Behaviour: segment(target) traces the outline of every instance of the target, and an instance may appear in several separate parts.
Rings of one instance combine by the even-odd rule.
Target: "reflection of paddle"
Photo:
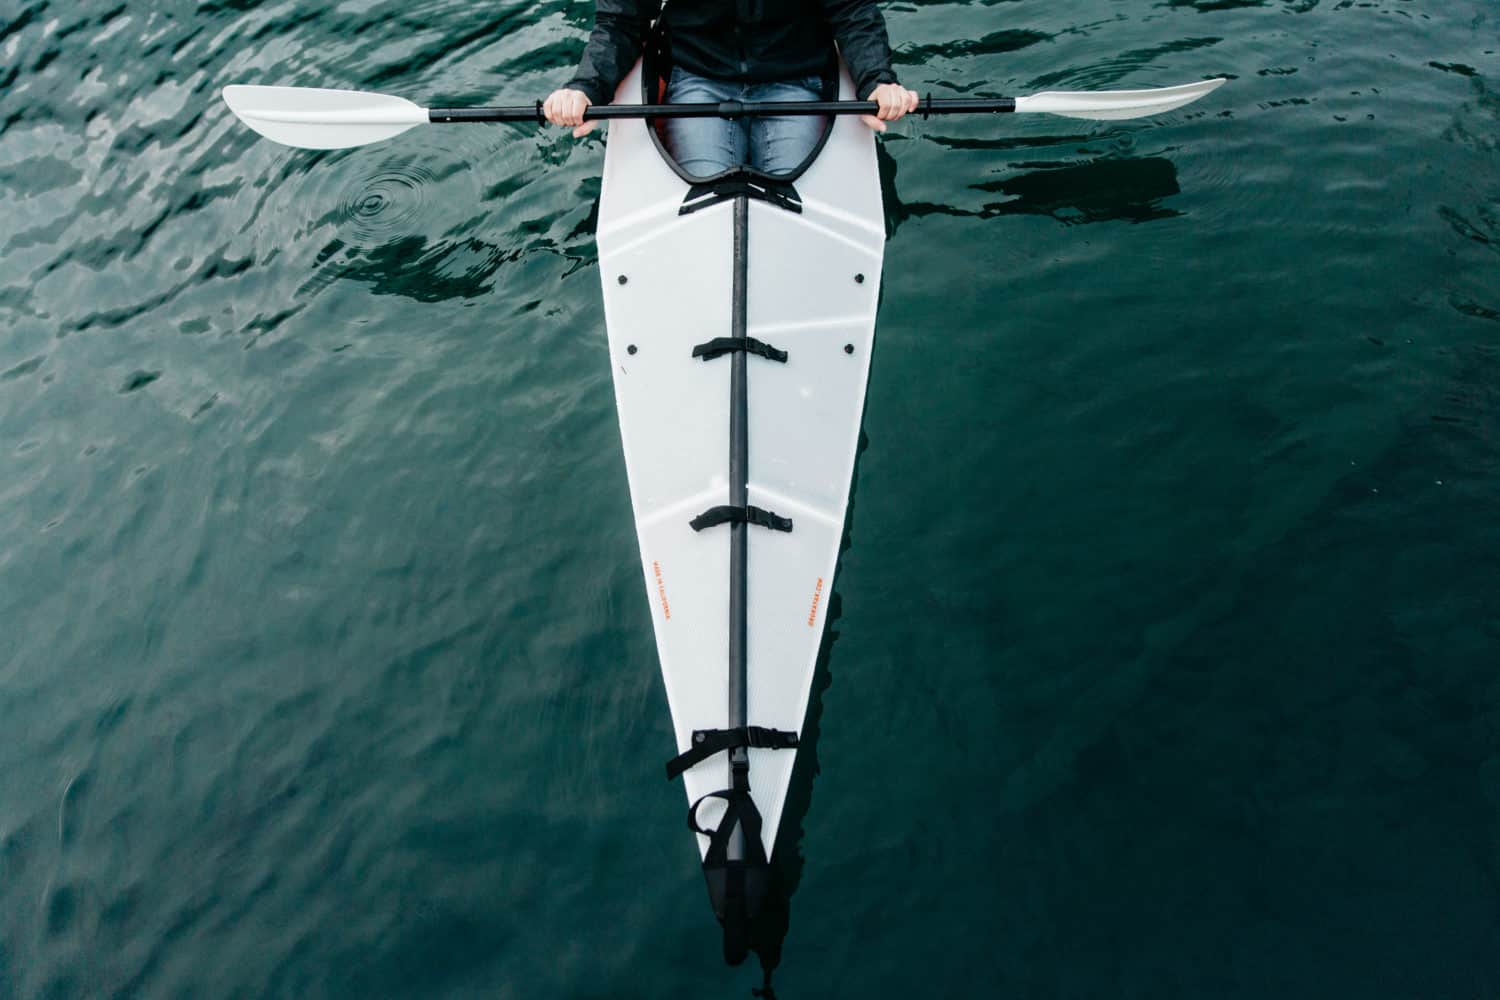
[[[224,88],[223,99],[242,121],[263,136],[289,146],[314,149],[333,149],[359,146],[389,138],[425,123],[543,122],[540,106],[425,109],[400,97],[355,91],[271,86],[232,85]],[[1024,112],[1047,113],[1077,118],[1107,120],[1132,119],[1169,111],[1198,100],[1224,83],[1222,78],[1173,87],[1130,91],[1074,92],[1052,91],[1014,98],[924,99],[914,113],[923,115],[982,114]],[[815,115],[870,115],[879,109],[873,101],[819,101],[815,102],[718,103],[592,106],[585,111],[585,121],[623,118],[710,117],[733,118]]]

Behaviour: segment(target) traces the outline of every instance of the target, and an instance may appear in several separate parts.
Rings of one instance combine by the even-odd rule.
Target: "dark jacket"
[[[661,18],[673,63],[701,76],[740,82],[772,82],[822,73],[828,65],[835,40],[851,72],[858,97],[863,98],[880,83],[896,82],[884,20],[874,0],[670,0]],[[567,87],[582,90],[595,105],[610,102],[619,83],[641,55],[652,22],[661,8],[661,0],[596,0],[596,23],[575,76]]]

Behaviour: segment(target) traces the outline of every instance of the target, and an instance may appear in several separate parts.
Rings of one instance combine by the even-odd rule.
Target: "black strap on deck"
[[[793,528],[792,520],[755,506],[742,507],[726,505],[719,505],[709,509],[690,521],[690,525],[695,532],[726,523],[735,524],[745,523],[783,532],[791,532]]]
[[[694,802],[688,813],[688,826],[693,832],[707,836],[710,841],[702,865],[712,906],[725,931],[724,945],[726,961],[737,965],[746,956],[749,940],[749,926],[765,901],[769,886],[769,865],[762,841],[762,819],[747,787],[737,787],[707,794]],[[697,813],[703,802],[711,798],[723,799],[726,809],[716,828],[707,830],[698,822]],[[740,830],[740,858],[729,858],[729,846],[736,828]]]
[[[724,929],[724,954],[729,964],[738,964],[745,958],[750,941],[750,926],[766,900],[770,885],[769,863],[762,840],[763,820],[750,793],[748,760],[731,756],[732,787],[701,796],[688,809],[687,822],[689,829],[710,839],[702,866],[714,912]],[[749,748],[796,749],[799,741],[797,733],[754,726],[744,726],[721,730],[698,730],[693,733],[693,747],[665,765],[669,781],[715,753]],[[706,799],[721,799],[726,808],[716,827],[706,829],[697,816]],[[735,857],[730,857],[732,842],[736,842]]]
[[[787,352],[776,348],[753,337],[720,337],[693,347],[692,356],[707,361],[738,351],[754,354],[775,362],[786,363],[788,356]]]
[[[692,185],[679,210],[679,215],[683,216],[741,197],[764,201],[773,206],[795,213],[802,213],[802,201],[794,186],[789,182],[762,175],[736,171],[711,180]]]
[[[762,823],[760,815],[748,790],[724,789],[703,796],[693,803],[688,812],[687,825],[691,831],[710,837],[710,846],[705,860],[713,858],[717,847],[721,850],[736,825],[740,825],[747,840],[759,843]],[[707,799],[722,799],[726,805],[726,810],[716,829],[705,829],[698,821],[697,814],[700,807]],[[762,844],[761,861],[765,862]]]
[[[742,747],[766,749],[795,749],[799,745],[797,733],[756,726],[748,726],[729,729],[695,730],[692,737],[692,747],[665,764],[667,780],[674,779],[690,768],[717,753]]]

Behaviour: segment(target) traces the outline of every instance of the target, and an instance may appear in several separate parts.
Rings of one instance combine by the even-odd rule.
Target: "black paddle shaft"
[[[878,113],[879,105],[869,101],[747,102],[728,101],[722,102],[669,104],[605,105],[591,106],[584,111],[585,120],[644,118],[718,118],[735,119],[759,117],[848,115],[872,115]],[[514,122],[546,122],[540,101],[533,106],[461,108],[435,108],[428,111],[431,123]],[[1015,98],[933,99],[930,95],[920,102],[914,113],[925,117],[931,115],[1015,112]]]

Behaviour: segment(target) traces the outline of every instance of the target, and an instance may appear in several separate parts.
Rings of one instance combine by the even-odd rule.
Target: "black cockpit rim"
[[[647,117],[645,123],[652,142],[665,163],[685,182],[691,185],[700,185],[734,177],[746,177],[782,184],[789,184],[799,178],[821,154],[832,132],[832,117],[823,118],[823,130],[812,150],[791,172],[773,175],[744,164],[709,176],[694,175],[685,171],[666,146],[657,127],[658,119]],[[641,101],[648,104],[664,101],[663,88],[672,68],[670,56],[658,36],[647,45],[642,67]],[[821,100],[830,101],[838,99],[840,77],[838,57],[832,54],[822,73]]]

